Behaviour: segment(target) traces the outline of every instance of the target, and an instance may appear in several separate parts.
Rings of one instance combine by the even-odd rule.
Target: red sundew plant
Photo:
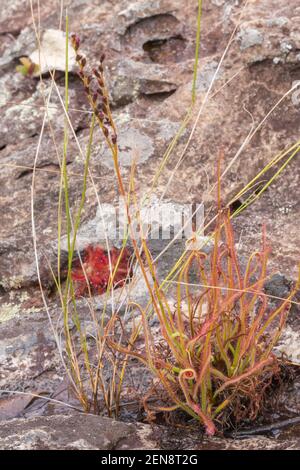
[[[75,294],[77,297],[86,294],[90,288],[93,293],[102,294],[107,291],[110,281],[114,288],[122,286],[132,275],[130,265],[130,260],[131,254],[128,248],[120,250],[114,247],[111,249],[109,255],[103,247],[90,245],[84,250],[82,264],[77,259],[71,272],[71,276],[75,286]]]
[[[214,248],[210,255],[200,251],[191,251],[187,256],[183,267],[178,274],[176,306],[172,306],[160,287],[154,288],[153,294],[160,306],[159,311],[155,310],[160,324],[160,337],[159,341],[153,337],[148,321],[149,317],[143,309],[139,307],[143,320],[143,330],[145,341],[145,354],[128,350],[115,344],[115,347],[138,358],[149,367],[158,379],[157,397],[166,402],[166,395],[173,405],[156,407],[157,410],[170,411],[180,408],[204,425],[207,434],[214,435],[218,427],[224,428],[232,421],[236,423],[246,419],[254,420],[263,407],[271,385],[280,372],[280,361],[273,352],[284,326],[297,285],[287,298],[273,308],[264,290],[267,273],[267,262],[270,250],[267,244],[264,229],[261,250],[251,254],[243,273],[238,261],[229,212],[221,210],[214,235]],[[153,414],[146,402],[146,409]]]

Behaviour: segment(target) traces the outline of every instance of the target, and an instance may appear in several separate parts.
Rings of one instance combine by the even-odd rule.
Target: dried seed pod
[[[84,86],[84,89],[87,94],[91,93],[90,92],[89,87],[88,86]]]
[[[115,134],[113,134],[111,138],[112,143],[115,144],[117,143],[117,135]]]
[[[88,85],[90,85],[90,84],[92,80],[92,76],[91,75],[87,75],[89,76],[86,76],[86,80]]]
[[[105,59],[105,53],[101,53],[103,54],[100,56],[100,63],[104,63],[103,62]]]
[[[100,109],[97,113],[98,118],[102,121],[104,120],[104,114]]]
[[[105,87],[104,86],[104,82],[102,78],[100,77],[98,77],[98,83],[101,88]]]
[[[82,55],[78,54],[77,53],[75,60],[78,62],[80,62],[82,59],[83,58]]]
[[[98,94],[96,93],[94,93],[92,97],[92,101],[95,103],[96,102],[98,98]]]
[[[72,34],[71,37],[71,42],[73,47],[76,52],[79,48],[80,44],[80,39],[78,35],[74,34]]]
[[[81,66],[84,68],[86,64],[86,58],[84,57],[82,57],[81,62]]]
[[[101,88],[97,88],[97,93],[101,96],[103,96],[103,92]]]
[[[84,77],[84,73],[81,71],[79,71],[78,74],[81,79],[85,78]]]
[[[103,132],[106,138],[109,136],[109,130],[105,127],[103,127]]]

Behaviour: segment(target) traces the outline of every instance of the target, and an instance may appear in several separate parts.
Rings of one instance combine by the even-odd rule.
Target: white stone
[[[29,57],[31,61],[39,66],[42,74],[54,69],[56,70],[65,71],[66,59],[66,41],[65,34],[62,30],[48,29],[43,34],[41,42],[41,51],[35,50]],[[68,71],[71,71],[75,65],[75,53],[69,41],[68,54]],[[38,73],[35,75],[39,75],[39,71]]]

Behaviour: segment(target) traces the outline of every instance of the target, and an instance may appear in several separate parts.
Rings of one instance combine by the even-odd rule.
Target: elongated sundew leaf
[[[185,396],[186,401],[190,408],[199,416],[205,427],[208,435],[212,435],[215,434],[216,429],[214,424],[212,420],[206,414],[200,406],[194,402],[191,396],[189,388],[187,384],[187,372],[191,372],[194,379],[196,378],[195,371],[192,369],[185,369],[180,372],[179,377],[179,382],[182,390]],[[188,375],[188,381],[190,378]]]
[[[290,296],[283,302],[284,303],[280,306],[273,312],[269,315],[262,328],[261,328],[256,336],[256,341],[264,334],[266,330],[271,324],[274,320],[274,319],[280,315],[284,309],[290,306]],[[294,291],[292,295],[296,294],[295,293]]]
[[[251,376],[254,375],[262,369],[267,366],[273,363],[277,359],[273,356],[272,356],[260,362],[247,371],[236,377],[228,379],[215,393],[214,396],[215,397],[221,393],[224,389],[230,386],[234,385]]]
[[[214,418],[218,416],[222,410],[226,408],[231,402],[229,398],[227,398],[218,406],[212,414],[213,419]]]

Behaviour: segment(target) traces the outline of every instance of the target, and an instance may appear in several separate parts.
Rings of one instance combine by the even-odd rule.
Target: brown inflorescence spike
[[[80,43],[80,39],[78,35],[74,34],[73,35],[72,33],[71,38],[72,45],[75,51],[77,52],[78,48],[79,50]]]

